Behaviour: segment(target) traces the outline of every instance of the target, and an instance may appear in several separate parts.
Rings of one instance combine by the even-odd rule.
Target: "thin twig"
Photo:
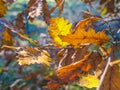
[[[119,64],[120,62],[120,60],[116,60],[112,62],[111,61],[110,66],[116,65],[114,64]]]
[[[103,83],[104,79],[109,67],[111,61],[111,57],[108,57],[108,61],[104,71],[101,77],[99,86],[98,86],[96,90],[100,90],[101,87]]]

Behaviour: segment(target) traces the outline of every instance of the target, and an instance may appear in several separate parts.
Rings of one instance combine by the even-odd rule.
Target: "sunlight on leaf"
[[[48,27],[49,33],[48,31],[49,34],[53,39],[55,43],[59,45],[64,46],[68,45],[68,43],[67,42],[63,42],[59,37],[59,35],[61,35],[65,36],[71,33],[71,30],[72,24],[69,24],[68,20],[64,20],[64,18],[54,18],[50,19],[50,26]]]
[[[69,43],[75,47],[77,47],[81,44],[92,43],[90,44],[95,44],[99,46],[104,44],[108,42],[109,40],[109,39],[105,33],[103,31],[96,33],[94,29],[90,28],[89,27],[88,31],[83,30],[85,29],[80,29],[80,30],[76,32],[78,33],[73,33],[66,36],[60,36],[60,38],[64,41]]]
[[[80,82],[79,85],[84,87],[91,88],[97,87],[99,84],[99,79],[96,79],[98,78],[94,76],[89,74],[90,75],[84,76],[82,76],[81,80],[80,78]]]
[[[18,56],[17,56],[19,64],[21,65],[25,65],[36,64],[44,64],[48,66],[50,65],[50,61],[51,59],[49,53],[46,51],[45,50],[39,51],[35,48],[29,48],[25,50],[23,50],[18,52]]]

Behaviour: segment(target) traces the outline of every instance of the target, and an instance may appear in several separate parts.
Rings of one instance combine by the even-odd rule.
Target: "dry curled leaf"
[[[21,65],[25,65],[36,64],[44,64],[49,66],[50,65],[50,61],[51,59],[49,53],[47,51],[43,50],[42,51],[35,48],[27,48],[27,49],[20,51],[19,51],[17,56],[19,64]]]
[[[59,89],[62,85],[67,84],[70,82],[75,80],[81,76],[79,75],[81,75],[79,71],[84,64],[85,61],[89,58],[90,54],[86,54],[88,55],[85,55],[85,57],[77,62],[70,64],[60,68],[56,71],[56,75],[51,78],[47,78],[51,81],[49,82],[48,83],[45,87],[50,89],[51,90],[55,90]]]
[[[62,67],[68,65],[72,63],[72,57],[75,51],[73,48],[69,48],[65,50],[63,54],[62,52],[62,57],[59,61],[59,63],[58,67]],[[58,54],[60,54],[59,51]],[[58,56],[57,58],[59,58]]]
[[[33,19],[39,16],[40,14],[41,16],[42,10],[42,1],[40,0],[30,0],[26,9],[27,15],[28,13],[28,18],[31,19]]]

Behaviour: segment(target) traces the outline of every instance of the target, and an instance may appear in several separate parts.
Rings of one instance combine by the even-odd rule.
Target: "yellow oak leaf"
[[[57,45],[64,46],[69,45],[69,43],[65,42],[63,42],[59,36],[60,35],[66,36],[67,35],[71,33],[71,30],[72,24],[69,24],[68,20],[64,20],[64,18],[53,18],[51,19],[50,20],[50,26],[48,27],[48,31],[50,32],[48,32],[51,37],[52,37],[54,41]]]
[[[77,47],[82,44],[90,43],[95,44],[99,46],[104,44],[108,42],[109,40],[109,39],[105,33],[103,32],[105,31],[98,32],[96,33],[94,29],[90,28],[89,27],[88,31],[83,30],[85,29],[81,29],[78,31],[77,29],[77,33],[75,32],[66,36],[60,36],[60,38],[64,41],[69,43],[75,47]]]
[[[3,17],[6,12],[7,8],[4,4],[5,4],[3,0],[0,0],[0,18]]]
[[[100,81],[99,80],[98,78],[94,76],[89,74],[90,75],[84,76],[83,75],[81,79],[80,80],[79,85],[85,87],[90,88],[94,88],[98,86]]]

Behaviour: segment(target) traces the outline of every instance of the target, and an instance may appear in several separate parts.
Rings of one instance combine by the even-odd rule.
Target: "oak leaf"
[[[86,60],[87,60],[90,55],[91,54],[87,54],[86,56],[85,54],[85,57],[79,61],[75,63],[73,63],[69,65],[67,65],[58,69],[56,72],[57,72],[56,75],[55,75],[52,77],[47,79],[50,80],[46,86],[45,87],[45,88],[49,88],[51,90],[59,90],[59,88],[65,84],[67,84],[72,81],[76,80],[76,78],[79,78],[81,74],[80,73],[79,71],[82,66]]]
[[[94,22],[98,22],[97,21],[101,20],[101,18],[95,17],[90,17],[92,18],[87,18],[79,21],[79,22],[76,26],[74,30],[74,34],[75,33],[79,32],[79,30],[84,29],[88,26],[90,26],[88,25]]]
[[[58,75],[58,77],[62,79],[63,80],[65,80],[67,76],[68,78],[71,74],[75,73],[76,70],[80,70],[82,66],[83,66],[85,61],[89,58],[90,54],[86,54],[88,55],[85,55],[83,59],[82,59],[77,62],[73,63],[69,65],[67,65],[58,69],[57,71]],[[68,80],[68,79],[67,77],[67,82]]]
[[[24,65],[37,64],[44,64],[49,66],[50,64],[50,60],[51,60],[50,56],[48,52],[44,50],[41,51],[35,48],[29,48],[18,52],[17,59],[18,57],[18,61],[20,65]],[[28,50],[29,49],[31,50]]]
[[[84,19],[86,20],[81,20],[76,26],[73,32],[71,28],[72,26],[72,24],[68,24],[68,21],[66,20],[63,19],[65,18],[52,18],[50,21],[50,26],[48,27],[49,31],[49,35],[53,38],[54,42],[58,45],[64,46],[72,44],[70,45],[74,45],[72,46],[77,47],[82,44],[90,43],[98,45],[102,45],[109,41],[109,39],[105,33],[104,31],[103,31],[96,33],[94,29],[92,28],[90,28],[89,24],[93,23],[91,22],[95,22],[101,19],[97,17],[91,17],[93,18]]]
[[[85,29],[81,29],[78,31],[77,29],[77,32],[75,32],[66,36],[59,36],[62,40],[69,43],[75,47],[78,47],[79,45],[88,43],[95,44],[99,46],[104,44],[108,42],[109,40],[109,39],[105,33],[104,31],[98,32],[96,33],[94,29],[90,28],[89,27],[88,31],[83,30]]]
[[[59,45],[64,46],[68,45],[70,43],[64,42],[63,42],[59,36],[60,35],[66,36],[67,35],[71,33],[72,24],[70,24],[69,25],[68,20],[64,20],[64,18],[54,18],[50,19],[50,26],[48,27],[49,33],[48,31],[49,34],[53,39],[55,43]]]

